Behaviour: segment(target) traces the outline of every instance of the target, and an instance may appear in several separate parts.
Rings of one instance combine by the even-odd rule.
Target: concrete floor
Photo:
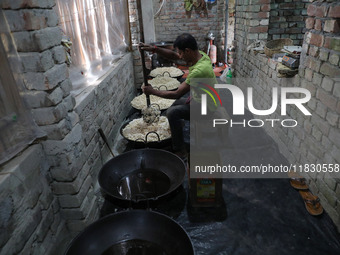
[[[223,195],[225,203],[225,208],[207,209],[195,209],[187,207],[176,220],[187,232],[191,239],[196,251],[196,255],[246,255],[250,254],[269,255],[327,255],[333,255],[340,254],[340,241],[339,234],[327,214],[316,217],[309,215],[297,191],[291,188],[286,179],[225,179],[223,185]]]
[[[303,201],[298,192],[290,184],[288,178],[272,179],[256,178],[224,178],[222,188],[223,202],[220,206],[211,208],[200,208],[192,207],[189,195],[188,178],[186,178],[182,186],[170,195],[162,199],[145,204],[122,203],[118,201],[105,199],[102,208],[101,217],[127,208],[138,209],[144,209],[148,207],[155,211],[168,215],[184,228],[190,237],[195,250],[195,255],[331,255],[340,255],[340,234],[325,211],[321,216],[312,216],[307,212]],[[230,164],[237,166],[244,165],[252,165],[264,163],[279,164],[288,164],[288,162],[279,151],[274,141],[265,132],[262,128],[253,129],[240,127],[229,130],[229,144],[224,152],[226,161]],[[230,95],[225,94],[222,102],[227,102],[226,107],[230,110],[231,104]],[[245,118],[254,118],[247,111]]]
[[[214,209],[194,208],[190,207],[190,200],[176,221],[186,229],[193,242],[197,255],[246,255],[250,254],[269,255],[332,255],[340,254],[340,236],[335,226],[326,212],[319,216],[311,216],[305,208],[304,202],[298,192],[290,184],[286,174],[285,178],[267,179],[259,178],[255,179],[239,178],[235,179],[229,178],[224,178],[222,191],[225,205]],[[288,161],[279,151],[275,143],[262,128],[253,128],[236,126],[229,129],[229,144],[223,152],[225,162],[235,166],[268,164],[277,165],[288,165]],[[231,94],[225,93],[222,100],[225,104],[229,114],[232,106]],[[241,117],[248,119],[253,118],[249,111],[246,111],[246,115]],[[230,116],[236,120],[238,116]]]

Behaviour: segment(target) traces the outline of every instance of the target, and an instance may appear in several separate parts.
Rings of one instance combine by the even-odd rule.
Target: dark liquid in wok
[[[131,240],[129,240],[118,243],[113,245],[101,254],[104,255],[167,255],[167,254],[162,248],[162,247],[157,244],[147,241],[135,239]]]
[[[160,170],[147,168],[143,168],[134,171],[128,175],[124,176],[120,181],[118,185],[118,191],[121,196],[125,199],[130,200],[134,200],[139,201],[137,200],[145,199],[154,198],[164,194],[169,191],[170,187],[170,180],[168,176]]]

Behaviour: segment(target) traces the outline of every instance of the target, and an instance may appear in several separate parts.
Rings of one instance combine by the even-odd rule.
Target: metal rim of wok
[[[154,148],[161,148],[165,146],[167,146],[171,144],[171,137],[158,141],[147,141],[148,137],[148,134],[146,134],[146,138],[143,140],[137,139],[139,140],[132,140],[123,135],[123,129],[131,122],[126,122],[125,125],[124,123],[120,129],[120,133],[124,139],[125,139],[130,143],[136,148],[141,148],[145,147]]]
[[[100,186],[104,193],[113,198],[125,201],[138,202],[150,200],[156,200],[165,197],[181,186],[184,180],[186,171],[186,165],[181,158],[174,154],[165,150],[148,148],[146,149],[139,149],[126,152],[115,157],[108,161],[100,170],[98,176],[98,181]],[[119,187],[123,178],[140,169],[152,169],[156,170],[161,174],[169,179],[169,187],[166,191],[151,198],[149,197],[141,197],[136,200],[134,199],[128,199],[122,196],[119,192]]]
[[[161,247],[167,255],[176,255],[180,254],[187,255],[193,255],[195,254],[191,239],[182,226],[168,216],[157,212],[145,210],[127,210],[108,215],[96,221],[87,227],[71,241],[64,255],[95,255],[102,254],[114,245],[124,241],[135,240],[141,240],[156,244]]]
[[[163,74],[159,74],[155,76],[153,76],[149,74],[150,79],[151,78],[162,77],[169,77],[174,78],[178,80],[182,78],[184,74],[184,71],[181,70],[182,74],[181,74],[177,76],[171,76],[171,74],[167,71],[163,72]]]
[[[170,89],[168,89],[168,88],[165,84],[163,85],[156,86],[150,85],[155,89],[160,90],[162,90],[160,89],[164,87],[166,91],[173,91],[177,90],[180,84],[179,82],[178,87]],[[171,78],[175,79],[176,78],[170,77]]]

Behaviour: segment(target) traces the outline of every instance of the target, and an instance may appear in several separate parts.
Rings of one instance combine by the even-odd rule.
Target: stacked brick
[[[307,12],[309,17],[306,21],[306,27],[309,31],[310,40],[310,44],[317,47],[323,47],[329,50],[340,51],[340,45],[339,38],[338,36],[340,32],[340,23],[339,19],[340,15],[340,7],[334,3],[331,5],[319,3],[321,4],[313,4],[308,7]],[[323,57],[323,61],[328,60]]]
[[[47,126],[56,124],[65,118],[74,105],[74,101],[70,95],[70,90],[67,67],[65,63],[65,54],[60,46],[61,34],[57,26],[58,18],[52,9],[55,1],[9,1],[5,0],[0,3],[18,53],[23,67],[17,69],[22,70],[25,87],[22,94],[27,104],[32,108],[33,115],[38,125],[47,131]],[[51,243],[57,243],[59,238],[65,234],[65,222],[60,216],[60,210],[58,200],[53,194],[50,186],[51,178],[49,174],[50,164],[40,144],[27,149],[20,157],[16,158],[1,169],[2,174],[0,187],[1,193],[1,209],[6,217],[1,223],[0,248],[2,254],[47,254],[53,250]]]
[[[55,166],[51,168],[51,175],[54,181],[52,184],[53,190],[58,197],[61,209],[61,215],[66,221],[67,227],[73,232],[77,232],[82,230],[91,222],[98,217],[98,196],[101,197],[100,193],[96,194],[98,191],[97,180],[99,171],[104,163],[106,163],[110,157],[108,149],[99,135],[98,128],[102,128],[104,132],[111,141],[116,137],[120,126],[130,109],[129,105],[134,95],[134,84],[132,58],[131,54],[127,54],[118,62],[117,66],[96,83],[96,87],[90,87],[82,93],[86,96],[76,97],[77,104],[74,108],[74,112],[71,120],[73,128],[61,142],[51,141],[45,141],[45,150],[49,157],[59,159]]]
[[[304,131],[307,137],[306,142],[301,144],[304,153],[301,157],[300,162],[309,162],[307,161],[329,163],[340,162],[340,125],[339,121],[340,109],[340,46],[340,31],[339,27],[340,13],[340,3],[332,1],[322,3],[316,2],[308,6],[307,12],[308,16],[306,23],[307,30],[303,46],[304,56],[304,61],[300,67],[301,86],[309,89],[312,93],[312,99],[309,103],[313,116],[304,121]],[[323,205],[336,224],[340,227],[340,184],[338,180],[338,176],[332,173],[319,176],[314,173],[309,176],[313,178],[317,177],[311,184],[313,191],[319,195]]]
[[[243,44],[247,45],[256,40],[266,40],[268,37],[268,29],[270,13],[270,0],[241,0],[236,2],[236,13],[235,38],[238,44]]]
[[[225,1],[216,1],[216,3],[212,5],[207,4],[207,9],[203,10],[200,8],[194,8],[189,12],[184,9],[184,1],[180,0],[175,0],[173,1],[168,1],[167,0],[160,13],[155,19],[156,41],[174,41],[179,34],[184,33],[190,33],[195,37],[199,44],[199,48],[203,51],[206,47],[206,40],[205,38],[208,32],[213,32],[215,36],[215,40],[214,44],[218,47],[218,57],[219,61],[224,61],[224,57],[223,53],[224,49],[225,31]],[[159,8],[159,0],[154,0],[154,11],[156,12]]]
[[[276,142],[282,154],[293,164],[340,164],[340,124],[339,120],[340,110],[340,32],[339,28],[340,8],[340,2],[316,2],[309,5],[307,10],[308,16],[306,20],[306,31],[302,46],[303,52],[300,60],[299,73],[292,79],[278,78],[277,62],[262,54],[247,53],[245,41],[237,44],[237,59],[235,69],[235,73],[238,78],[237,83],[245,92],[250,83],[253,89],[253,101],[256,109],[269,109],[272,104],[272,87],[300,87],[308,89],[311,93],[312,97],[306,106],[313,115],[305,116],[297,107],[287,107],[287,116],[281,116],[280,109],[270,116],[264,117],[275,119],[295,119],[298,123],[297,127],[291,128],[265,126],[267,132]],[[340,230],[340,185],[338,173],[320,173],[316,172],[304,173],[309,181],[309,186],[313,193],[320,197],[323,206],[336,225]],[[239,36],[245,30],[239,25],[236,29],[236,35]],[[261,115],[255,117],[262,119]],[[241,78],[249,78],[250,80]]]
[[[72,235],[82,230],[99,216],[98,192],[97,175],[102,166],[110,158],[108,150],[99,136],[97,130],[100,126],[111,140],[116,137],[120,126],[130,108],[130,102],[134,95],[134,78],[132,60],[132,54],[127,54],[105,75],[94,84],[86,88],[78,95],[71,93],[72,86],[67,65],[65,52],[61,44],[62,33],[58,26],[58,18],[53,9],[56,1],[52,0],[13,1],[3,0],[0,5],[4,13],[21,61],[23,78],[25,87],[22,93],[26,103],[32,110],[34,120],[47,134],[46,140],[40,142],[24,151],[24,156],[11,161],[2,167],[0,187],[1,194],[0,205],[5,217],[1,223],[0,246],[2,254],[51,254],[65,247],[58,245],[62,240],[64,245],[71,240]]]
[[[268,35],[268,39],[270,40],[282,38],[289,38],[293,40],[294,45],[302,45],[303,40],[303,36],[305,32],[305,21],[307,17],[307,8],[310,3],[310,0],[297,1],[289,0],[291,1],[283,0],[274,0],[270,5],[270,17]]]
[[[19,156],[11,161],[5,168],[1,168],[0,200],[1,212],[1,217],[0,254],[51,254],[55,251],[55,247],[63,236],[68,234],[66,230],[64,222],[59,213],[60,209],[58,201],[52,194],[49,184],[50,180],[45,174],[49,169],[44,152],[41,145],[34,145],[27,149]]]

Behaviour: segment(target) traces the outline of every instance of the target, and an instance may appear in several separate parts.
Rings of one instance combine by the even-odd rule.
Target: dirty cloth
[[[190,11],[194,8],[192,7],[199,8],[205,9],[206,5],[204,0],[184,0],[184,6],[186,11]]]
[[[247,48],[246,47],[248,54],[251,50],[252,51],[256,54],[259,53],[263,53],[264,51],[265,43],[266,45],[265,41],[261,40],[255,40],[255,41],[248,45]]]

